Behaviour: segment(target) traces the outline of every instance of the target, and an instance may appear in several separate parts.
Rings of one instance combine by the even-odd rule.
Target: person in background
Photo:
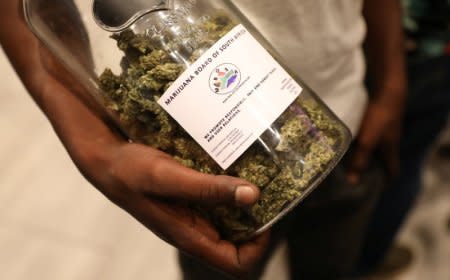
[[[383,259],[391,246],[399,229],[413,205],[422,187],[422,172],[425,159],[431,147],[447,123],[450,106],[450,0],[403,0],[404,14],[404,27],[406,34],[406,45],[409,89],[400,145],[400,173],[386,190],[382,194],[375,210],[367,232],[367,236],[358,268],[360,273],[368,273],[376,269]],[[410,254],[403,254],[403,256],[410,256]],[[403,259],[402,263],[409,263]]]
[[[353,145],[346,157],[323,183],[292,213],[273,229],[270,247],[264,258],[265,261],[278,240],[283,238],[287,240],[292,279],[338,279],[348,277],[356,263],[366,226],[381,189],[385,187],[386,171],[392,176],[398,171],[398,142],[405,95],[404,56],[400,5],[399,1],[345,0],[321,1],[313,0],[276,2],[264,0],[257,1],[237,0],[236,4],[285,59],[289,67],[299,74],[305,81],[350,128],[355,138]],[[214,279],[218,280],[230,278],[181,253],[180,262],[185,280]],[[368,69],[368,77],[372,85],[369,98],[364,84],[365,74],[364,52],[363,47],[364,42]],[[244,279],[257,279],[264,266],[260,264],[258,272]]]
[[[239,178],[205,175],[179,165],[167,155],[149,147],[127,142],[89,102],[82,87],[33,36],[25,25],[20,0],[0,1],[1,24],[0,41],[5,52],[31,95],[48,118],[65,147],[82,174],[104,195],[137,219],[161,238],[182,251],[181,262],[185,279],[228,279],[232,276],[242,279],[258,279],[277,240],[288,237],[292,279],[334,279],[345,277],[351,273],[356,261],[367,222],[384,182],[380,162],[375,160],[374,151],[378,148],[385,167],[393,174],[397,171],[398,128],[401,122],[405,93],[404,55],[402,49],[403,40],[400,21],[400,3],[392,0],[311,0],[278,2],[266,0],[257,1],[243,0],[235,1],[290,64],[350,128],[355,138],[352,148],[347,157],[326,180],[300,207],[273,230],[272,236],[268,233],[248,242],[236,244],[223,240],[217,232],[206,220],[187,209],[166,201],[189,201],[202,204],[222,203],[244,206],[255,204],[259,194],[257,187]],[[70,40],[70,32],[63,29],[69,20],[76,25],[82,25],[81,19],[65,17],[57,9],[71,4],[72,0],[60,0],[51,7],[41,7],[61,15],[61,32]],[[365,41],[369,78],[373,85],[369,98],[364,85],[365,69],[363,49]],[[83,62],[90,63],[90,59],[85,57]],[[83,34],[74,34],[82,39]]]

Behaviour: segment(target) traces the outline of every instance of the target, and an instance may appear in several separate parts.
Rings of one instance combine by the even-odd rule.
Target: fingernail
[[[256,202],[257,198],[257,192],[252,187],[248,186],[239,186],[236,188],[235,195],[235,200],[238,206],[245,206],[250,205]]]

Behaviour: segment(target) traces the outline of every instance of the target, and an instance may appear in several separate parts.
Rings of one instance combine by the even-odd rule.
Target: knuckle
[[[215,203],[220,202],[226,202],[229,200],[231,200],[234,193],[232,184],[228,182],[228,177],[224,176],[211,176],[207,181],[207,183],[203,185],[200,189],[200,197],[202,201],[207,202]]]
[[[201,187],[199,191],[199,197],[201,201],[208,203],[208,202],[212,203],[219,200],[220,199],[220,195],[218,190],[214,185],[210,184],[206,184]]]
[[[154,160],[149,161],[149,164],[145,166],[141,173],[139,171],[139,175],[143,177],[141,181],[146,183],[142,186],[146,188],[146,191],[150,191],[151,187],[154,192],[158,192],[158,189],[162,191],[165,187],[164,185],[168,178],[167,171],[167,166],[164,160],[157,158],[152,159]]]
[[[148,191],[150,185],[163,180],[164,176],[165,176],[163,162],[155,158],[154,160],[150,160],[145,156],[141,156],[137,153],[136,153],[134,145],[127,144],[123,148],[118,150],[114,157],[114,159],[110,161],[107,170],[108,175],[114,183],[124,188],[134,192],[143,192]]]
[[[145,168],[145,175],[156,179],[162,179],[166,177],[167,175],[167,170],[166,163],[158,158],[154,158],[153,160],[149,161],[149,163]]]

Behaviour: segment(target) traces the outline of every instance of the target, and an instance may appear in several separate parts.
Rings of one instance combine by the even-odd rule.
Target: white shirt
[[[367,104],[368,98],[364,85],[365,67],[362,45],[366,32],[366,26],[362,14],[363,0],[285,0],[281,1],[265,0],[232,0],[282,56],[286,65],[305,81],[351,130],[354,136],[356,135]]]

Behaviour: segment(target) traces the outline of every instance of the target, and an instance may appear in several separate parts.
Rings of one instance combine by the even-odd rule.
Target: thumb
[[[204,204],[228,204],[240,206],[250,206],[257,202],[260,193],[259,188],[248,182],[242,179],[228,176],[219,176],[204,174],[183,166],[174,161],[164,159],[154,166],[149,172],[145,189],[148,194],[165,198],[182,200]]]

